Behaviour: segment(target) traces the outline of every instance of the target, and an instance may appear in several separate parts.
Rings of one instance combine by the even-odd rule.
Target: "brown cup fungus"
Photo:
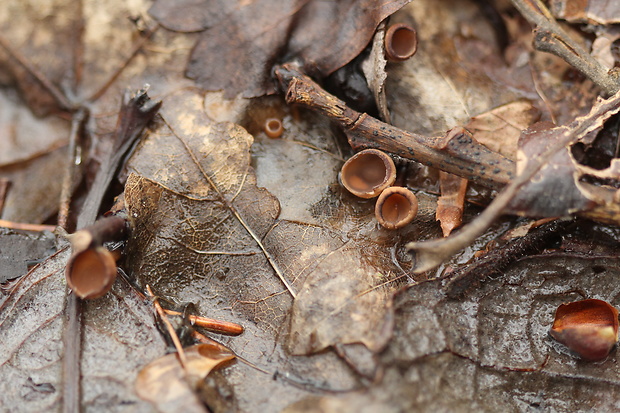
[[[396,62],[400,62],[408,59],[416,53],[417,49],[417,33],[412,27],[406,24],[400,23],[390,26],[386,31],[384,41],[386,58],[391,61]]]
[[[579,301],[560,305],[556,312],[554,322],[549,333],[554,339],[563,344],[583,359],[589,361],[596,361],[604,359],[610,352],[618,340],[618,310],[605,301],[593,299]]]
[[[77,296],[83,299],[91,299],[98,298],[106,294],[111,288],[116,278],[117,274],[116,260],[113,254],[106,247],[100,246],[98,247],[88,248],[73,255],[68,262],[66,269],[66,279],[69,286]]]
[[[406,225],[412,221],[417,214],[418,208],[417,196],[407,188],[394,186],[386,189],[382,192],[377,200],[375,207],[375,215],[378,222],[386,229],[397,229]]]
[[[345,162],[341,170],[341,181],[345,188],[355,195],[362,198],[372,198],[377,196],[386,188],[390,186],[394,183],[396,176],[396,168],[394,163],[390,156],[383,152],[375,149],[367,149],[359,152]]]
[[[284,128],[281,120],[277,118],[269,118],[265,120],[264,129],[265,132],[268,137],[274,139],[278,138],[282,135]]]

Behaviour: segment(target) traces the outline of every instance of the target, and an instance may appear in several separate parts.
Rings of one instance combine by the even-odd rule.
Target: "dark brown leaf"
[[[293,59],[301,60],[308,72],[318,76],[326,76],[350,61],[364,49],[371,39],[378,24],[410,0],[383,0],[379,2],[366,0],[351,0],[332,2],[309,0],[293,0],[281,1],[263,0],[248,2],[187,2],[190,7],[186,8],[184,3],[159,0],[150,11],[164,26],[181,31],[192,31],[207,29],[196,44],[187,68],[187,75],[208,90],[224,90],[225,96],[229,98],[240,93],[246,98],[275,93],[275,86],[271,79],[271,70],[275,63]],[[198,9],[193,17],[189,14]]]

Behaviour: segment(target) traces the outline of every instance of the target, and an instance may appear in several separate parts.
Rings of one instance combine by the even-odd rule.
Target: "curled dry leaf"
[[[195,393],[196,386],[214,369],[235,358],[234,354],[224,346],[216,344],[204,344],[195,345],[185,349],[185,370],[179,361],[177,353],[168,354],[148,364],[139,372],[135,384],[136,393],[139,397],[152,403],[160,410],[165,411],[203,411]]]
[[[520,189],[505,212],[534,217],[546,217],[563,216],[579,212],[586,213],[602,222],[616,224],[620,223],[620,205],[614,199],[616,187],[620,182],[620,160],[613,159],[609,167],[599,170],[581,164],[576,160],[572,150],[573,142],[559,149],[546,160],[536,175]],[[571,126],[557,127],[550,123],[538,123],[527,129],[522,133],[517,164],[518,173],[530,167],[529,163],[563,138],[570,130]],[[583,135],[577,141],[590,142],[603,125],[602,121],[598,127]]]
[[[225,96],[230,98],[240,93],[245,97],[259,96],[276,92],[271,78],[271,69],[274,63],[286,57],[300,59],[309,72],[322,76],[328,75],[353,59],[367,46],[380,22],[410,1],[408,0],[389,1],[351,0],[332,2],[309,0],[290,0],[284,1],[262,0],[249,2],[223,0],[216,2],[206,0],[174,2],[167,0],[157,0],[149,12],[163,25],[177,31],[193,31],[206,30],[195,45],[187,70],[187,75],[208,90],[224,90]]]
[[[618,340],[618,310],[605,301],[594,299],[588,299],[560,305],[556,311],[554,323],[549,333],[552,337],[569,348],[582,358],[589,361],[597,361],[605,358],[616,344]]]

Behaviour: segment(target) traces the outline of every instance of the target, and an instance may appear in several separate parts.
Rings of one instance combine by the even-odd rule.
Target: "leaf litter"
[[[419,191],[421,215],[415,225],[393,233],[379,228],[374,221],[371,202],[355,200],[339,188],[337,177],[340,161],[351,154],[336,131],[321,117],[269,97],[246,101],[233,98],[237,91],[256,96],[272,89],[265,77],[270,65],[260,65],[255,80],[225,88],[224,94],[199,91],[181,76],[191,45],[206,41],[206,34],[172,33],[160,28],[134,66],[128,66],[112,89],[96,102],[101,113],[117,111],[119,90],[130,84],[140,88],[146,79],[164,100],[163,112],[129,162],[125,194],[134,229],[125,266],[141,285],[148,284],[175,302],[194,302],[202,315],[241,323],[247,331],[240,337],[215,336],[245,361],[209,374],[200,396],[210,409],[317,411],[378,409],[423,410],[431,406],[459,411],[536,407],[563,409],[612,408],[618,385],[612,369],[616,352],[599,365],[584,364],[571,358],[545,336],[555,308],[564,301],[596,297],[618,305],[612,280],[617,258],[598,256],[601,244],[617,246],[619,234],[610,227],[595,226],[581,247],[591,255],[560,253],[523,259],[458,299],[446,296],[443,279],[421,282],[427,275],[412,275],[414,263],[403,247],[408,241],[440,237],[441,231],[434,219],[436,198]],[[474,2],[446,9],[418,0],[393,20],[414,20],[419,34],[432,40],[421,41],[421,53],[405,64],[388,64],[386,92],[394,123],[404,129],[432,134],[469,122],[471,117],[524,97],[532,100],[544,120],[569,121],[584,112],[595,93],[582,81],[576,97],[565,98],[570,88],[556,80],[563,64],[532,52],[517,41],[505,56],[522,56],[505,66],[493,60],[495,35],[483,19],[475,23],[479,10]],[[60,273],[68,254],[63,250],[20,280],[2,303],[5,361],[0,367],[16,379],[6,383],[3,404],[25,410],[58,409],[62,380],[60,373],[62,318],[65,286]],[[128,406],[137,411],[153,409],[131,391],[138,370],[167,352],[149,307],[124,282],[117,282],[111,294],[86,306],[83,365],[83,406],[89,410],[118,409]],[[199,31],[227,19],[202,13],[190,14],[198,21],[163,24],[178,31]],[[258,126],[268,113],[282,117],[286,129],[281,140],[267,140]],[[102,77],[123,60],[109,47],[110,58],[98,65],[93,50],[86,76]],[[564,163],[590,176],[614,178],[614,165],[594,172],[573,160]],[[112,130],[114,116],[95,116],[98,134]],[[26,94],[31,110],[46,114],[59,103],[35,102]],[[531,110],[526,105],[523,125],[510,115],[508,130],[529,127]],[[368,36],[342,64],[356,56],[369,40],[380,19],[373,20]],[[52,68],[49,75],[57,85],[70,67]],[[308,13],[321,5],[299,3],[293,6]],[[574,391],[595,392],[595,398],[573,398]],[[45,62],[47,58],[36,49],[27,58]],[[530,77],[513,76],[507,89],[501,82],[524,70]],[[427,85],[441,85],[443,92],[433,96]],[[96,82],[88,82],[87,95],[97,94]],[[444,27],[432,29],[422,23],[445,22]],[[179,9],[168,9],[156,18],[163,19]],[[109,13],[96,14],[99,28]],[[565,237],[561,244],[568,249],[575,241]],[[145,16],[143,7],[125,14]],[[23,73],[14,74],[16,82],[24,86]],[[477,211],[467,205],[465,221]],[[512,32],[529,33],[516,23]],[[438,105],[437,96],[443,97],[450,105]],[[308,63],[312,54],[296,53]],[[216,63],[210,69],[228,75]],[[473,36],[471,26],[483,28]],[[15,325],[29,326],[17,332]],[[504,17],[514,23],[514,14]]]

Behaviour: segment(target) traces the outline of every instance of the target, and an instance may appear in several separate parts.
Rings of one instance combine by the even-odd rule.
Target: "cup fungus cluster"
[[[593,299],[579,301],[560,305],[556,312],[554,322],[549,333],[557,341],[565,345],[582,359],[589,361],[596,361],[604,359],[611,351],[618,341],[618,310],[605,301]]]
[[[378,222],[386,229],[395,229],[402,228],[413,220],[417,214],[418,204],[415,194],[406,188],[393,185],[396,179],[396,167],[391,157],[382,151],[375,149],[367,149],[359,152],[345,162],[341,170],[341,182],[348,191],[359,197],[367,199],[378,197],[375,207],[375,215]]]

